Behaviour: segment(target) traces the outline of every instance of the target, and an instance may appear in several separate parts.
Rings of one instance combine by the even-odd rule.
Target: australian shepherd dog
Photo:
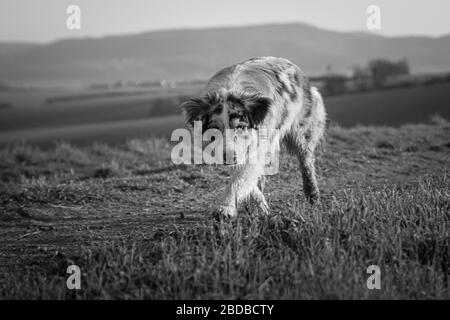
[[[257,206],[263,213],[268,213],[269,207],[263,194],[264,178],[267,173],[267,161],[249,161],[239,164],[235,154],[242,144],[249,146],[249,140],[261,145],[261,139],[253,139],[258,136],[266,140],[268,147],[268,152],[272,155],[278,155],[282,143],[298,159],[303,182],[303,189],[306,197],[311,203],[315,203],[319,197],[314,161],[316,147],[324,134],[326,122],[326,114],[322,98],[317,88],[311,86],[309,80],[295,64],[283,58],[269,57],[261,57],[247,60],[218,71],[209,81],[200,97],[188,100],[181,105],[188,126],[194,127],[195,121],[201,121],[202,132],[213,129],[223,132],[223,149],[227,164],[235,165],[236,169],[224,196],[217,204],[215,215],[230,217],[237,215],[238,206],[250,198],[254,199]],[[230,130],[233,134],[226,134]],[[264,135],[257,134],[264,131]]]

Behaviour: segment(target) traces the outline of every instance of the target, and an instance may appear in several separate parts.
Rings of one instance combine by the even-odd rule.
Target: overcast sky
[[[381,8],[381,30],[376,33],[390,36],[405,35],[422,35],[439,36],[450,33],[450,0],[307,0],[135,0],[0,0],[0,41],[14,41],[47,42],[62,38],[109,35],[166,29],[245,25],[268,23],[304,22],[328,29],[342,31],[367,30],[366,25],[367,16],[366,8],[373,3]],[[79,5],[81,9],[81,30],[71,31],[66,28],[66,20],[68,16],[65,9],[71,4]]]

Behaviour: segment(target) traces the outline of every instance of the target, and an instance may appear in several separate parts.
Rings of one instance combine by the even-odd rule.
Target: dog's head
[[[262,124],[268,113],[272,100],[269,98],[256,95],[240,94],[234,94],[228,93],[224,95],[214,92],[199,98],[190,99],[181,105],[187,125],[193,127],[195,121],[201,121],[202,125],[202,134],[209,129],[218,129],[222,134],[223,141],[226,154],[234,153],[239,146],[249,139],[251,134],[248,129],[257,129]],[[228,139],[233,139],[233,143],[226,141]]]
[[[203,132],[210,128],[219,129],[222,133],[226,129],[234,129],[257,128],[264,120],[268,112],[271,102],[269,98],[253,95],[237,94],[228,94],[224,96],[214,92],[199,98],[189,99],[180,106],[185,116],[186,123],[190,126],[193,126],[194,121],[201,121]]]

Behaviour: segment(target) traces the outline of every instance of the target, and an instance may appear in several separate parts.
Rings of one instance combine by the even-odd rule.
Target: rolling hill
[[[349,70],[354,64],[362,64],[373,58],[383,58],[398,59],[407,57],[413,72],[426,72],[450,70],[450,36],[436,38],[426,37],[399,37],[391,38],[362,32],[346,33],[330,31],[303,24],[297,23],[206,29],[157,31],[131,35],[110,36],[101,38],[67,39],[46,44],[0,43],[0,82],[15,84],[48,85],[76,85],[97,82],[113,82],[119,80],[157,80],[162,79],[181,80],[204,79],[210,76],[219,68],[253,56],[270,55],[286,57],[297,63],[309,74],[319,74],[324,72],[329,64],[335,72]]]

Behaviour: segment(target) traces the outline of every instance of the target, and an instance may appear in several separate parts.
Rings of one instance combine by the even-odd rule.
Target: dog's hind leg
[[[300,130],[296,130],[285,136],[284,141],[289,152],[296,156],[300,163],[300,167],[302,175],[304,193],[308,201],[313,204],[316,203],[319,198],[319,191],[316,177],[315,166],[315,158],[314,153],[316,145],[315,141],[310,139],[311,132],[308,130],[304,133]]]
[[[314,153],[308,150],[299,156],[299,158],[302,175],[303,185],[305,195],[308,201],[312,204],[316,203],[319,198],[319,191],[316,177],[315,166],[315,160]]]
[[[302,172],[303,187],[306,198],[312,203],[316,203],[319,198],[319,191],[317,183],[315,168],[315,150],[324,134],[326,122],[326,114],[323,101],[321,96],[317,89],[313,87],[311,90],[311,103],[309,112],[306,112],[304,117],[301,122],[295,123],[283,139],[289,151],[299,159],[301,172]]]

